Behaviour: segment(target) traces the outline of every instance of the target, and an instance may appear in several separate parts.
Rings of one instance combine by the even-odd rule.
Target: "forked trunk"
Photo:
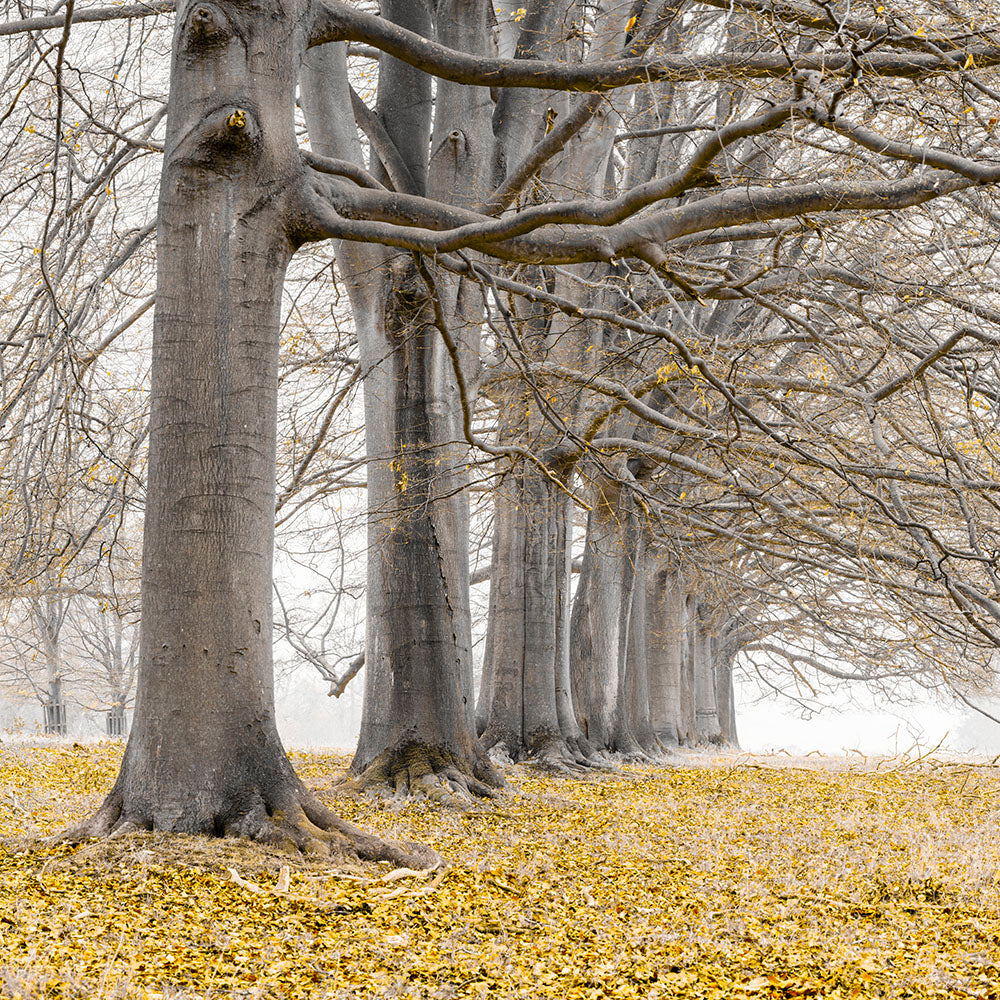
[[[62,674],[58,646],[50,649],[46,643],[46,701],[43,707],[44,713],[44,730],[47,735],[55,735],[66,736],[68,729],[67,708],[62,687]]]

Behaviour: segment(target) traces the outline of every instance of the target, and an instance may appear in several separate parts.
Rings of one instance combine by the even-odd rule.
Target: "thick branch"
[[[327,696],[339,698],[345,691],[349,683],[357,674],[365,664],[366,660],[366,653],[363,651],[350,661],[347,668],[343,674],[331,681],[330,689]]]
[[[391,137],[377,115],[371,111],[354,89],[350,87],[352,110],[356,121],[367,137],[375,153],[388,175],[394,189],[407,194],[417,194],[418,188],[407,165]]]
[[[643,219],[603,227],[598,224],[622,210],[616,202],[580,201],[544,206],[499,220],[423,198],[382,191],[312,183],[306,193],[314,223],[311,239],[336,238],[383,244],[431,254],[470,248],[503,260],[557,264],[602,261],[633,256],[660,267],[666,264],[662,247],[674,239],[709,230],[821,212],[897,210],[974,186],[974,181],[943,171],[932,171],[897,181],[829,181],[773,188],[738,188],[688,204],[662,210]]]
[[[300,149],[300,155],[304,164],[319,172],[334,176],[346,177],[362,187],[376,189],[385,189],[383,185],[372,175],[362,167],[349,161],[322,156],[307,150]]]
[[[782,54],[740,53],[710,53],[695,55],[676,55],[648,61],[634,58],[577,64],[525,59],[484,58],[453,50],[339,0],[319,0],[308,43],[314,45],[335,41],[366,43],[428,73],[457,83],[490,87],[520,87],[597,92],[661,80],[728,80],[736,78],[784,78],[796,71],[855,72],[859,65],[855,52],[813,52],[790,61]],[[939,55],[925,52],[875,52],[860,58],[860,66],[866,75],[916,78],[958,70],[968,66],[984,67],[1000,64],[1000,47],[984,46]]]
[[[812,213],[868,210],[889,211],[915,205],[971,187],[975,182],[944,171],[929,171],[903,180],[885,182],[825,181],[771,188],[758,187],[737,189],[679,207],[664,210],[646,220],[621,227],[658,245],[697,232]]]
[[[177,6],[175,0],[151,0],[153,2],[119,6],[88,8],[74,10],[70,20],[71,25],[150,16],[173,12]],[[7,22],[0,25],[0,36],[65,27],[66,20],[64,13],[50,16],[39,17]]]

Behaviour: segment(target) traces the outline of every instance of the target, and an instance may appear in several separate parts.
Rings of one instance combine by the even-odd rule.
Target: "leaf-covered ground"
[[[687,756],[673,768],[635,769],[582,781],[548,777],[524,768],[510,772],[512,791],[497,802],[465,815],[422,803],[393,808],[367,798],[336,797],[332,784],[347,762],[341,755],[294,754],[295,767],[344,815],[387,836],[429,842],[451,862],[444,871],[418,875],[266,851],[246,843],[143,834],[75,849],[45,847],[35,839],[87,813],[111,783],[120,758],[120,746],[0,748],[0,997],[325,998],[416,997],[604,998],[661,997],[1000,997],[1000,775],[995,767],[931,761],[778,761],[771,758]]]

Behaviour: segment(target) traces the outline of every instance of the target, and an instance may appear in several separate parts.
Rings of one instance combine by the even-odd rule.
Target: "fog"
[[[856,689],[842,699],[805,718],[799,706],[776,695],[761,700],[758,690],[745,680],[737,685],[737,720],[741,749],[751,753],[782,752],[798,755],[814,752],[836,755],[912,755],[933,751],[944,754],[971,752],[992,758],[1000,753],[1000,725],[959,705],[945,706],[926,698],[892,706],[880,705],[864,692]],[[364,673],[358,675],[339,699],[328,696],[328,685],[312,670],[301,668],[278,676],[276,687],[277,720],[282,739],[288,748],[331,747],[350,751],[358,738]],[[0,739],[42,737],[42,712],[38,702],[0,698]],[[68,710],[69,739],[89,741],[104,738],[104,715],[70,703]],[[1000,718],[1000,704],[982,699],[982,707]]]
[[[765,702],[738,704],[738,729],[742,749],[752,752],[787,751],[795,755],[816,751],[826,754],[913,755],[938,748],[942,752],[971,752],[992,757],[1000,752],[1000,725],[964,708],[946,707],[927,701],[887,708],[875,706],[865,709],[847,703],[829,707],[805,720],[788,702],[775,699]],[[1000,708],[993,706],[993,714],[1000,716]]]

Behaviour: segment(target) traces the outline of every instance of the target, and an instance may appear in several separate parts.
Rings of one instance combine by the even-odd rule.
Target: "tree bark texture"
[[[697,632],[696,615],[697,601],[694,594],[686,593],[684,601],[684,636],[683,634],[679,735],[681,742],[687,745],[696,745],[699,741],[696,714],[695,681],[695,657],[697,642]]]
[[[533,463],[524,462],[508,479],[508,492],[496,498],[495,562],[501,569],[491,580],[487,659],[490,666],[489,706],[483,713],[488,720],[483,736],[484,746],[502,745],[514,761],[531,755],[558,769],[579,763],[580,741],[566,679],[568,663],[567,629],[570,564],[567,553],[569,511],[561,487]]]
[[[694,618],[692,623],[694,680],[697,734],[700,742],[719,743],[721,738],[713,653],[714,639],[713,629],[705,607],[700,601],[696,601]]]
[[[272,651],[272,579],[280,298],[287,262],[308,235],[293,117],[298,70],[305,48],[301,11],[295,3],[273,0],[254,8],[211,0],[179,6],[174,39],[167,130],[158,210],[157,293],[154,326],[149,466],[142,572],[142,632],[135,718],[118,779],[96,817],[72,833],[78,836],[141,828],[199,833],[244,835],[305,845],[316,841],[346,845],[363,855],[411,862],[418,857],[372,838],[339,820],[306,790],[293,771],[278,737],[274,713]]]
[[[154,327],[148,494],[144,537],[140,666],[133,730],[113,796],[121,799],[119,819],[144,827],[191,832],[254,832],[274,810],[287,808],[286,794],[297,783],[278,740],[274,717],[271,651],[271,595],[279,306],[284,271],[295,247],[284,218],[284,178],[297,172],[288,111],[295,94],[293,22],[244,16],[233,8],[194,3],[178,13],[158,222],[158,289]]]
[[[366,440],[368,449],[369,547],[365,702],[360,739],[352,769],[367,781],[388,782],[399,791],[430,791],[436,777],[460,773],[482,793],[478,780],[496,780],[475,741],[467,544],[468,510],[465,495],[465,449],[460,440],[450,363],[436,327],[427,318],[425,293],[413,285],[411,308],[407,309],[406,271],[386,302],[384,327],[373,322],[361,350],[365,381]]]
[[[605,480],[595,490],[595,500],[588,518],[584,557],[572,611],[570,648],[573,703],[583,735],[599,750],[612,747],[619,682],[619,664],[622,623],[621,619],[625,561],[620,528],[621,486]]]
[[[655,759],[662,755],[663,748],[655,735],[652,719],[649,665],[649,614],[646,585],[648,553],[648,542],[644,526],[640,525],[638,512],[632,501],[625,529],[626,558],[624,568],[622,621],[627,628],[623,652],[619,659],[620,681],[613,748],[624,754]]]
[[[463,403],[457,382],[475,386],[481,304],[472,286],[456,279],[431,279],[409,255],[344,241],[337,248],[338,267],[351,297],[362,363],[368,467],[368,556],[365,693],[359,744],[351,767],[360,785],[387,787],[400,794],[416,792],[454,802],[454,795],[487,794],[500,780],[478,745],[475,732],[468,560],[467,446],[463,430]],[[432,116],[429,84],[415,78],[413,69],[388,58],[379,82],[378,106],[392,122],[390,139],[415,193],[458,204],[471,203],[482,195],[488,158],[479,154],[487,142],[491,104],[487,90],[439,81]],[[364,165],[353,120],[343,45],[328,45],[310,54],[302,93],[313,150]],[[468,51],[481,51],[487,44],[487,6],[478,4],[442,4],[437,10],[440,39]],[[395,3],[382,12],[422,31],[430,27],[424,5]]]
[[[736,722],[734,682],[734,662],[739,651],[738,626],[734,619],[730,619],[721,630],[714,643],[713,657],[715,672],[721,743],[736,748],[739,744]]]
[[[657,739],[664,746],[677,745],[681,740],[681,696],[684,632],[684,595],[679,573],[663,558],[647,560],[646,587],[647,625],[645,632],[649,670],[651,726]]]

